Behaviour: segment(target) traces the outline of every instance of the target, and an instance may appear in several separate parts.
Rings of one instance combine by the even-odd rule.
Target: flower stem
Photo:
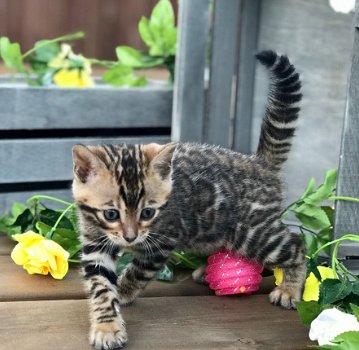
[[[338,273],[337,275],[336,267],[339,263],[338,259],[337,258],[337,254],[339,247],[339,246],[343,241],[348,240],[359,242],[359,235],[349,234],[343,236],[342,237],[327,243],[320,247],[312,256],[313,257],[314,257],[323,249],[329,246],[334,244],[334,247],[332,253],[331,266],[333,273],[336,278],[338,278]]]
[[[78,259],[69,259],[66,261],[70,262],[75,263],[80,263],[80,260]]]
[[[335,200],[348,201],[359,202],[359,198],[344,196],[337,196],[333,195],[328,198],[331,200]]]
[[[73,203],[68,202],[57,198],[45,195],[36,195],[31,197],[27,200],[27,204],[28,203],[35,200],[40,199],[46,199],[51,200],[57,202],[58,202],[67,206],[69,206],[73,204]]]
[[[173,255],[178,259],[186,263],[190,268],[195,269],[196,269],[197,266],[193,262],[186,258],[181,254],[176,252],[172,252],[172,256]]]
[[[75,40],[83,38],[85,35],[85,33],[83,32],[78,32],[70,34],[69,34],[59,37],[49,40],[47,40],[33,48],[29,50],[23,55],[22,54],[22,59],[24,59],[40,48],[44,47],[50,44],[63,41]]]
[[[53,234],[55,231],[57,227],[61,221],[68,211],[70,211],[75,205],[75,203],[72,203],[63,211],[57,220],[52,228],[46,236],[47,238],[51,239]]]

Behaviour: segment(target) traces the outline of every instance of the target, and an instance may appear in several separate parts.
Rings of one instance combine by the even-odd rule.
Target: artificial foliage
[[[119,46],[115,48],[117,60],[113,61],[85,57],[80,54],[75,54],[68,43],[84,38],[85,34],[81,32],[66,35],[52,39],[37,41],[31,49],[23,53],[19,43],[10,41],[9,37],[0,37],[0,58],[11,73],[16,72],[19,76],[24,78],[30,86],[47,86],[53,84],[66,88],[92,88],[96,83],[92,76],[92,66],[100,66],[106,69],[101,79],[106,83],[115,86],[145,86],[148,82],[145,76],[139,75],[134,71],[158,67],[164,67],[168,70],[171,82],[174,82],[174,69],[177,41],[177,29],[175,25],[175,16],[170,0],[159,0],[153,9],[150,18],[142,17],[138,24],[139,35],[147,47],[146,51],[140,51],[128,46]]]

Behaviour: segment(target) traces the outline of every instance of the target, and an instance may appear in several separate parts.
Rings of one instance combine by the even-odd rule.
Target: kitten
[[[280,56],[270,50],[257,55],[258,60],[271,71],[272,82],[257,153],[249,156],[216,146],[187,143],[183,144],[170,144],[82,146],[78,145],[73,148],[74,170],[73,194],[78,208],[83,245],[82,262],[84,276],[89,294],[91,319],[90,342],[98,349],[120,349],[127,341],[125,326],[120,311],[120,305],[131,303],[167,260],[173,249],[189,250],[208,255],[223,247],[257,260],[268,267],[281,267],[284,272],[283,282],[270,293],[269,301],[285,308],[295,308],[295,302],[300,299],[306,272],[303,244],[299,236],[290,232],[280,219],[282,196],[278,172],[287,158],[299,109],[293,105],[301,100],[299,76],[286,56]],[[121,250],[131,248],[136,257],[119,278],[116,274],[116,258]]]

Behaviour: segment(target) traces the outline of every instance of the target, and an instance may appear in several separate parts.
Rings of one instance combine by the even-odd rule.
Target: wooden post
[[[349,80],[349,85],[345,115],[344,121],[340,162],[337,186],[337,196],[349,196],[359,198],[359,0],[357,0],[356,5],[354,42],[352,54],[352,59]],[[336,201],[335,224],[335,239],[347,234],[352,233],[359,234],[359,203],[347,201]],[[349,241],[342,243],[338,253],[339,259],[347,259],[347,265],[356,271],[359,271],[359,244]]]
[[[206,54],[208,31],[208,12],[209,0],[181,0],[180,4],[179,21],[179,42],[178,51],[176,59],[174,95],[172,122],[172,139],[175,141],[202,141],[205,105],[204,74],[205,74]]]

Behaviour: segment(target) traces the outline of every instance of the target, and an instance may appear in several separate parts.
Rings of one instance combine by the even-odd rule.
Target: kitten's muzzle
[[[130,234],[124,234],[123,237],[128,243],[132,243],[137,237],[138,235],[134,233]]]

